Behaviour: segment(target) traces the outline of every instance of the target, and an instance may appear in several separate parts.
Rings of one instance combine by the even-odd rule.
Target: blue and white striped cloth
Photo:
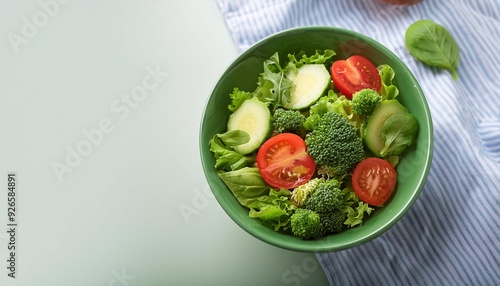
[[[426,184],[418,200],[401,221],[378,238],[358,247],[339,252],[316,254],[332,285],[500,285],[500,112],[500,0],[424,0],[419,4],[408,6],[383,5],[373,0],[216,0],[238,49],[242,51],[265,36],[288,28],[310,25],[330,25],[351,29],[367,35],[383,44],[399,56],[413,72],[425,93],[433,116],[435,139],[433,164]],[[461,57],[458,69],[459,81],[454,81],[448,72],[426,66],[411,56],[404,46],[404,35],[408,26],[419,19],[431,19],[447,28],[459,44]]]

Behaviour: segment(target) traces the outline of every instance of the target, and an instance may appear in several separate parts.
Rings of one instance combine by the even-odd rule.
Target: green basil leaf
[[[458,75],[456,70],[460,59],[459,48],[455,40],[446,28],[430,20],[419,20],[409,26],[406,32],[405,39],[406,47],[413,56],[426,64],[447,69],[451,72],[453,79],[458,80]]]
[[[281,229],[285,230],[289,228],[289,219],[296,207],[290,202],[291,191],[285,189],[275,190],[268,185],[261,176],[258,168],[252,167],[246,167],[235,171],[225,172],[219,172],[219,176],[229,188],[235,197],[242,206],[249,208],[249,217],[253,218],[257,218],[272,227],[277,231]]]
[[[226,172],[219,172],[218,174],[221,179],[228,187],[242,206],[249,208],[259,208],[259,197],[268,194],[270,187],[261,176],[257,167],[246,167],[238,170]]]
[[[248,133],[242,130],[232,130],[221,134],[217,134],[217,135],[225,145],[229,147],[233,147],[244,144],[250,141],[250,137]]]
[[[413,115],[409,113],[403,113],[401,114],[395,114],[390,116],[384,123],[381,129],[381,136],[384,143],[384,148],[380,151],[380,156],[385,157],[390,156],[399,155],[409,146],[414,142],[418,132],[418,123]]]

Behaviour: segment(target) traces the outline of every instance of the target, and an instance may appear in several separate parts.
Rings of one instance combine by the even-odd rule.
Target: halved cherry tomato
[[[379,206],[386,202],[393,192],[396,182],[396,172],[392,165],[388,161],[374,157],[365,159],[358,164],[355,169],[352,176],[352,185],[354,191],[362,201],[371,205]]]
[[[381,79],[378,71],[374,64],[363,56],[358,55],[354,55],[345,60],[339,60],[334,62],[331,68],[332,77],[334,84],[340,92],[350,99],[352,98],[352,94],[363,89],[372,89],[378,92],[380,92],[382,84],[381,83]]]
[[[306,152],[306,146],[304,140],[298,135],[290,133],[284,133],[272,137],[262,144],[256,157],[257,165],[262,176],[267,183],[276,188],[292,189],[309,181],[314,174],[315,170],[315,164],[312,158]]]

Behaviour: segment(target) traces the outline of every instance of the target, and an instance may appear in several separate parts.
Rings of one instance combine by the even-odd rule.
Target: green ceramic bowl
[[[239,56],[227,69],[216,84],[206,104],[201,124],[200,137],[201,160],[207,181],[217,200],[228,215],[242,228],[255,237],[274,246],[296,251],[314,252],[340,251],[370,241],[385,232],[404,215],[416,200],[426,180],[430,168],[433,149],[433,130],[430,112],[424,95],[417,81],[408,68],[396,55],[379,43],[368,37],[349,30],[333,27],[303,27],[280,32],[259,41]],[[263,62],[277,51],[283,63],[287,54],[303,50],[309,54],[318,49],[332,49],[337,53],[336,58],[344,59],[354,54],[360,54],[371,60],[375,65],[388,64],[394,69],[396,84],[400,91],[399,100],[416,118],[420,127],[417,141],[414,147],[407,151],[397,167],[398,179],[395,191],[384,207],[374,211],[361,227],[357,227],[316,240],[302,240],[287,234],[278,233],[255,219],[248,217],[248,210],[241,206],[226,186],[219,178],[214,168],[215,160],[209,149],[209,141],[217,133],[225,132],[229,113],[227,107],[230,102],[229,95],[235,86],[242,90],[253,91],[256,87],[256,80],[263,68]]]

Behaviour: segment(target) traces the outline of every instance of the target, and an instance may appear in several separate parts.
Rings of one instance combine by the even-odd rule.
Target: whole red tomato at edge
[[[303,184],[310,180],[314,174],[315,170],[315,164],[313,159],[306,152],[306,145],[303,139],[298,135],[290,133],[284,133],[272,137],[262,144],[258,152],[256,159],[258,168],[264,180],[270,185],[277,188],[291,189]]]
[[[334,84],[340,92],[350,99],[352,98],[353,93],[368,88],[380,92],[382,84],[379,73],[375,65],[371,61],[364,57],[359,55],[354,55],[345,60],[338,60],[333,63],[331,70],[332,77]]]

